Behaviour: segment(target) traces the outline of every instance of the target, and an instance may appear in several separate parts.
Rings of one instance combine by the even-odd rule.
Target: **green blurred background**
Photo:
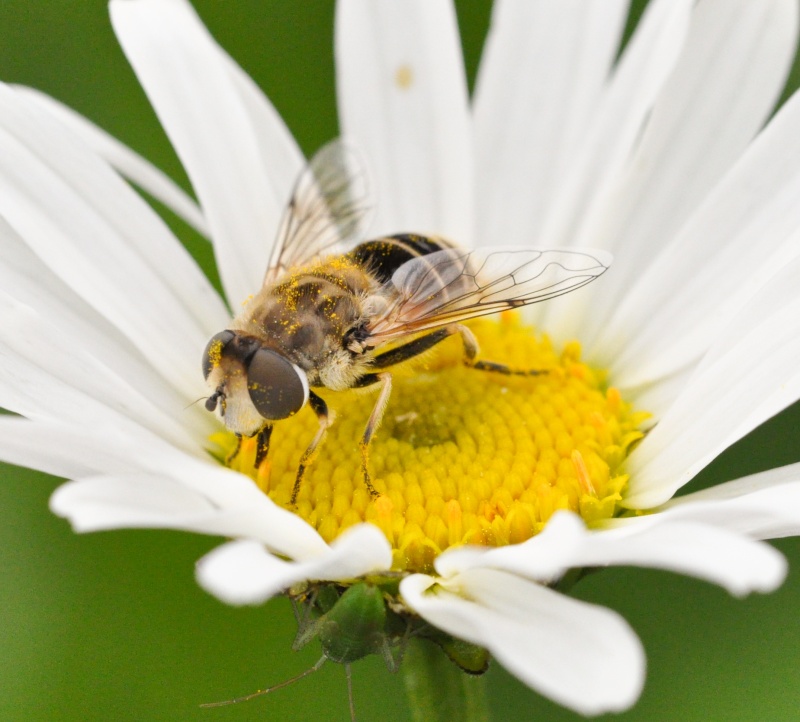
[[[201,711],[197,704],[244,694],[290,677],[315,663],[319,650],[289,651],[295,627],[288,604],[279,599],[259,608],[230,609],[202,592],[193,581],[193,563],[220,540],[175,532],[124,531],[78,536],[47,510],[48,497],[59,481],[30,471],[3,466],[0,513],[0,720],[79,720],[349,720],[344,669],[330,663],[312,678],[268,697],[234,707]],[[647,650],[650,670],[642,699],[622,720],[797,720],[800,710],[800,541],[785,540],[775,543],[790,559],[793,568],[785,585],[773,595],[736,600],[711,585],[662,572],[622,568],[591,576],[578,587],[577,596],[619,610],[639,633]],[[1,0],[0,78],[41,88],[87,115],[188,186],[185,176],[114,39],[104,2],[93,0]],[[195,5],[213,33],[268,94],[308,154],[337,133],[332,52],[333,1],[197,0]],[[800,406],[795,406],[751,435],[712,465],[694,486],[709,484],[800,459]],[[362,720],[410,720],[400,675],[390,675],[377,658],[354,665],[354,686],[358,717]],[[494,720],[570,720],[578,718],[541,698],[494,665],[486,677]],[[474,76],[491,9],[487,0],[457,2],[469,77]],[[174,228],[210,272],[207,247],[172,218]]]

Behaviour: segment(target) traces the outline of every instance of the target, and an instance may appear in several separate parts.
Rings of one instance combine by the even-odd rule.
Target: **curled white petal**
[[[668,570],[699,578],[721,586],[734,596],[744,596],[753,591],[765,593],[773,591],[784,581],[787,571],[786,559],[776,550],[767,544],[709,524],[671,519],[666,516],[632,518],[631,523],[622,527],[590,532],[585,545],[574,564],[591,566],[634,565]]]
[[[523,543],[490,549],[483,547],[456,547],[446,551],[438,556],[435,563],[436,571],[446,579],[470,568],[477,567],[494,568],[519,574],[538,582],[549,583],[558,579],[575,563],[585,545],[588,532],[581,518],[571,512],[557,512],[540,533]]]
[[[618,525],[598,530],[588,530],[580,518],[569,512],[558,512],[550,521],[543,532],[524,543],[486,550],[475,549],[446,551],[436,559],[436,569],[447,579],[467,569],[482,568],[498,569],[546,583],[556,580],[571,568],[631,565],[668,570],[696,577],[724,587],[733,595],[742,596],[754,591],[771,592],[784,581],[787,567],[784,557],[771,546],[730,530],[696,520],[689,515],[683,520],[679,515],[657,514],[620,521]]]
[[[0,418],[0,458],[74,479],[58,488],[51,499],[51,508],[56,514],[68,518],[76,530],[84,532],[104,529],[147,526],[178,529],[229,536],[245,535],[260,540],[273,551],[299,560],[316,556],[327,546],[315,530],[298,516],[276,505],[246,476],[181,451],[135,423],[112,414],[85,429],[74,424],[37,421],[16,417]],[[170,498],[196,499],[182,511],[169,503]]]
[[[625,621],[612,611],[563,596],[543,586],[502,571],[474,568],[447,580],[439,580],[419,574],[408,577],[401,582],[400,593],[406,603],[425,619],[446,632],[488,649],[502,665],[526,684],[563,705],[586,715],[627,709],[637,700],[643,684],[646,663],[641,643]]]
[[[235,605],[258,604],[274,596],[298,581],[296,569],[292,563],[284,561],[266,551],[263,545],[251,540],[239,540],[220,546],[198,561],[196,572],[197,580],[201,587],[227,604]]]
[[[705,523],[734,531],[758,539],[771,539],[800,534],[800,462],[748,476],[704,490],[672,499],[655,511],[661,517]]]
[[[183,530],[199,533],[257,539],[273,552],[298,558],[315,557],[327,547],[315,530],[299,517],[278,506],[257,490],[246,501],[233,495],[222,504],[216,498],[172,475],[152,473],[122,473],[81,478],[60,486],[51,498],[50,506],[54,513],[68,518],[77,533],[120,528],[159,528]],[[235,475],[231,472],[224,474],[231,486],[236,483]]]
[[[350,528],[334,541],[323,553],[300,562],[284,561],[267,552],[261,544],[251,540],[234,541],[215,549],[197,563],[197,577],[199,584],[210,593],[231,605],[258,604],[283,591],[295,583],[304,580],[343,581],[374,571],[386,570],[391,564],[391,548],[383,535],[374,525],[362,524]]]

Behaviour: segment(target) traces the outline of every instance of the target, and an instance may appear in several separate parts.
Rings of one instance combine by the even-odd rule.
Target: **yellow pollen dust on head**
[[[363,482],[358,442],[376,398],[369,389],[323,394],[338,416],[316,458],[305,474],[295,508],[289,504],[300,458],[318,428],[317,418],[309,408],[275,425],[268,460],[255,470],[255,439],[246,439],[230,466],[248,475],[277,503],[295,511],[330,542],[349,526],[366,521],[378,525],[392,545],[395,571],[430,571],[437,555],[448,547],[466,544],[498,546],[522,542],[538,533],[556,510],[571,509],[590,523],[613,517],[628,479],[621,467],[632,445],[643,435],[639,428],[648,415],[633,411],[616,389],[604,386],[604,374],[582,362],[580,345],[574,341],[558,353],[546,336],[539,336],[509,312],[498,319],[475,321],[469,325],[480,343],[481,357],[521,370],[544,369],[547,373],[534,376],[512,376],[471,369],[463,365],[463,351],[459,338],[449,338],[424,358],[393,369],[393,392],[381,426],[370,447],[370,467],[373,484],[380,495],[373,500]],[[213,436],[223,458],[235,448],[235,436],[226,432]]]
[[[219,339],[211,343],[207,352],[207,360],[211,369],[215,369],[219,367],[222,359],[222,351],[224,344]]]

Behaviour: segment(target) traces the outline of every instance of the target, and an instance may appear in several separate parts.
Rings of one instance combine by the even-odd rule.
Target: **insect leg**
[[[534,369],[526,370],[515,370],[504,364],[489,361],[477,360],[479,345],[477,340],[469,328],[461,324],[454,324],[437,330],[403,345],[377,355],[373,358],[372,368],[377,369],[386,368],[414,357],[428,350],[453,334],[457,333],[461,336],[465,354],[464,363],[468,366],[477,370],[513,375],[533,376],[547,373],[547,370]],[[362,378],[362,382],[367,379],[376,374],[371,374]],[[368,385],[368,383],[359,383],[358,385]],[[375,378],[369,383],[375,383]]]
[[[311,407],[318,416],[319,424],[318,430],[311,443],[302,456],[299,465],[291,497],[291,504],[295,505],[305,470],[312,461],[320,444],[324,439],[328,428],[335,418],[333,412],[329,412],[327,405],[324,400],[310,390],[309,401]]]
[[[255,460],[255,468],[259,468],[264,460],[265,460],[269,450],[270,443],[273,427],[270,425],[266,425],[258,432],[257,439],[257,444]]]
[[[362,468],[365,484],[372,498],[377,498],[379,494],[373,485],[369,474],[368,453],[371,440],[380,425],[384,413],[391,393],[392,385],[391,374],[385,372],[377,374],[367,374],[354,385],[360,387],[368,386],[380,382],[382,386],[377,400],[368,420],[361,440],[359,444],[362,458]]]
[[[370,368],[379,369],[386,368],[414,357],[426,351],[458,331],[455,326],[448,326],[416,339],[408,343],[375,356]]]
[[[515,370],[504,364],[488,361],[476,360],[479,350],[479,345],[477,340],[471,330],[467,327],[457,323],[452,329],[461,335],[465,354],[464,362],[468,367],[479,370],[511,375],[534,376],[548,373],[549,371],[545,369],[533,369]]]
[[[236,704],[248,701],[257,697],[265,695],[290,685],[318,671],[328,659],[324,656],[315,663],[312,667],[297,675],[287,680],[262,690],[243,696],[218,702],[207,703],[199,705],[202,708],[212,708]]]

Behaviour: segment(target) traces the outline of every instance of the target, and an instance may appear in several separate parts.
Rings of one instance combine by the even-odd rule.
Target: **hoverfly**
[[[368,449],[389,400],[392,384],[391,367],[423,353],[455,333],[463,340],[465,364],[478,370],[531,375],[542,371],[513,371],[503,364],[478,360],[479,344],[463,321],[549,299],[576,290],[606,272],[612,258],[604,251],[536,250],[523,247],[460,248],[441,237],[406,233],[364,241],[360,233],[368,210],[366,184],[355,157],[345,144],[335,140],[322,148],[298,178],[283,218],[261,289],[246,304],[227,329],[212,337],[203,354],[203,373],[211,392],[204,406],[211,412],[218,410],[224,424],[240,438],[257,436],[256,467],[266,458],[274,423],[295,415],[308,403],[318,418],[319,428],[300,460],[291,500],[295,504],[304,473],[334,419],[316,388],[336,390],[378,386],[378,396],[360,441],[364,481],[372,497],[378,496],[369,476]],[[391,341],[392,349],[380,351]]]

